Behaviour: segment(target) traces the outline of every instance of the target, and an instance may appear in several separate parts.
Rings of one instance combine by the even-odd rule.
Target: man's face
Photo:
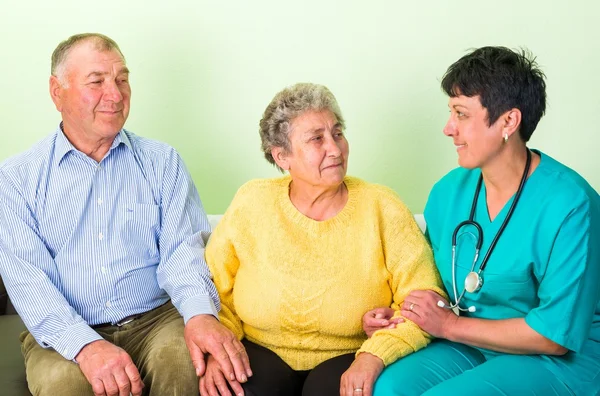
[[[119,51],[100,51],[95,47],[93,42],[87,41],[72,48],[65,61],[62,79],[63,85],[55,75],[50,78],[50,87],[51,95],[57,109],[62,115],[64,132],[68,137],[80,142],[91,143],[114,139],[125,123],[129,112],[131,91],[129,83],[129,72]]]

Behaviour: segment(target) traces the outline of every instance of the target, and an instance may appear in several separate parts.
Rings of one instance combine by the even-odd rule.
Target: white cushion
[[[224,215],[220,214],[215,214],[211,215],[208,215],[208,219],[211,226],[211,229],[214,230],[214,229],[222,217]],[[422,232],[426,232],[425,231],[426,226],[424,216],[421,214],[415,214],[414,216],[416,221]]]

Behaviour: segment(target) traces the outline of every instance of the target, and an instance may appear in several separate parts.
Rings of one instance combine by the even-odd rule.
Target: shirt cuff
[[[52,346],[56,352],[63,356],[65,359],[74,361],[75,358],[84,346],[92,342],[104,339],[85,322],[82,321],[68,327],[55,344]]]
[[[214,316],[219,321],[218,312],[216,309],[213,301],[209,295],[199,295],[188,298],[184,301],[178,309],[183,318],[185,325],[192,317],[203,314],[210,314]]]

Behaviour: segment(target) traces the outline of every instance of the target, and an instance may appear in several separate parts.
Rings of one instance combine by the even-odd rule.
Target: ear
[[[522,115],[520,109],[514,108],[503,114],[500,118],[502,121],[502,136],[507,135],[510,137],[515,133],[517,133],[521,125]]]
[[[273,147],[271,150],[271,154],[277,165],[284,170],[287,171],[289,170],[290,166],[287,153],[285,151],[282,147]]]
[[[60,112],[62,112],[62,106],[64,93],[64,89],[62,85],[57,77],[52,75],[49,80],[49,89],[51,98],[55,105],[56,109]]]

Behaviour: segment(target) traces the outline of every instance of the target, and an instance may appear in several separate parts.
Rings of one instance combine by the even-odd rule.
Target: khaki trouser
[[[172,304],[168,303],[148,312],[141,317],[121,327],[115,326],[106,326],[95,329],[104,339],[124,349],[131,357],[139,371],[145,386],[142,394],[153,396],[195,396],[199,394],[197,378],[183,337],[184,325],[182,318]],[[52,349],[43,349],[28,331],[21,333],[21,347],[25,362],[28,386],[33,396],[70,396],[93,395],[92,388],[76,363],[67,360]]]

